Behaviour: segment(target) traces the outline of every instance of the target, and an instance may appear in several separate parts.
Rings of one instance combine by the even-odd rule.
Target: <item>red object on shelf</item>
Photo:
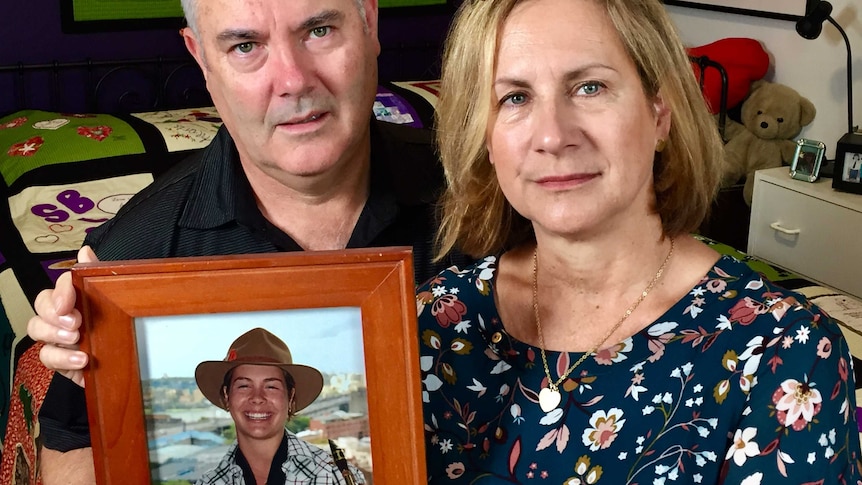
[[[693,57],[705,56],[722,65],[727,74],[728,82],[728,92],[727,107],[731,108],[741,103],[749,93],[751,82],[764,78],[769,66],[769,55],[758,40],[747,38],[725,38],[706,45],[688,48],[687,53]],[[713,69],[706,69],[703,73],[704,79],[702,90],[712,113],[718,113],[721,88],[721,78],[719,72]],[[694,61],[692,66],[698,79],[701,75],[700,68]]]

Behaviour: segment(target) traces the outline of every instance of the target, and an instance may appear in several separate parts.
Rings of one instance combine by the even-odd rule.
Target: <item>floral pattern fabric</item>
[[[21,485],[42,485],[42,478],[40,472],[40,456],[41,438],[37,415],[54,373],[43,365],[39,358],[42,343],[35,343],[24,352],[18,360],[14,375],[8,418],[0,463],[0,484]]]
[[[724,255],[690,293],[638,334],[590,356],[561,384],[562,402],[548,413],[539,408],[538,393],[548,385],[538,349],[508,336],[494,303],[496,257],[488,257],[463,271],[452,267],[420,288],[417,297],[427,456],[430,484],[550,483],[557,484],[800,484],[859,484],[859,434],[856,423],[853,371],[849,349],[835,321],[800,295],[778,287],[733,258]],[[546,352],[554,379],[580,357],[580,353]]]

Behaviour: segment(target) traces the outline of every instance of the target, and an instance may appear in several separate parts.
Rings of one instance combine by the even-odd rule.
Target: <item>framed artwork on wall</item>
[[[380,9],[411,7],[430,6],[439,5],[446,5],[450,0],[379,0],[378,4]]]
[[[144,1],[114,0],[59,0],[60,4],[62,31],[67,34],[136,30],[165,29],[177,29],[185,25],[185,22],[180,0],[152,0]],[[379,15],[401,14],[418,15],[446,11],[454,11],[453,4],[455,0],[379,0]]]
[[[664,4],[671,5],[745,15],[796,21],[807,13],[807,4],[813,2],[810,0],[664,0]]]
[[[228,349],[225,344],[251,328],[262,327],[282,339],[289,346],[295,363],[311,365],[329,378],[330,392],[321,394],[306,410],[341,400],[357,406],[367,414],[350,440],[366,442],[369,458],[373,454],[373,480],[376,485],[426,483],[416,313],[411,249],[405,247],[333,251],[90,263],[77,265],[71,270],[83,319],[81,346],[91,357],[85,373],[85,389],[97,484],[126,483],[128,476],[141,477],[140,483],[191,483],[207,471],[204,465],[225,451],[206,446],[223,446],[230,441],[230,418],[204,406],[194,380],[189,381],[192,366],[203,360],[220,360]],[[195,455],[177,456],[168,437],[193,432],[192,443],[205,446]],[[303,436],[309,444],[327,437]],[[181,416],[196,415],[187,423]],[[164,431],[172,426],[179,427],[176,432]],[[187,428],[202,425],[205,430]]]
[[[384,18],[415,17],[433,15],[450,15],[454,13],[458,0],[378,0],[379,12],[379,17]]]
[[[136,30],[165,29],[177,29],[184,26],[185,21],[179,0],[157,0],[129,2],[128,0],[60,0],[61,24],[62,31],[67,34]]]

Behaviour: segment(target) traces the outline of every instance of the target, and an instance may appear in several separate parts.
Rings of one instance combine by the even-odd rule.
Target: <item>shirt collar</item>
[[[250,186],[242,171],[236,146],[226,128],[222,125],[208,147],[202,150],[199,170],[196,173],[194,182],[191,186],[186,206],[179,220],[179,226],[196,229],[207,229],[221,226],[236,219],[236,209],[246,203],[249,197],[254,201]]]
[[[292,240],[263,217],[257,205],[256,199],[241,165],[235,143],[226,128],[222,126],[211,143],[201,154],[200,168],[191,187],[186,207],[179,221],[181,227],[206,230],[235,222],[269,234],[266,239],[276,239],[275,244],[286,249],[300,249]],[[409,173],[410,161],[403,159],[403,143],[413,143],[410,139],[400,142],[382,134],[388,128],[380,122],[371,122],[371,185],[368,198],[347,247],[364,247],[370,245],[376,236],[397,218],[399,206],[426,203],[430,200],[425,187],[435,185],[422,182],[422,174]]]
[[[289,451],[287,433],[285,432],[282,440],[272,460],[270,467],[267,483],[285,483],[286,478],[285,471],[281,466],[287,460]],[[256,482],[254,475],[241,449],[236,445],[234,460],[236,464],[242,471],[244,482],[248,484]]]

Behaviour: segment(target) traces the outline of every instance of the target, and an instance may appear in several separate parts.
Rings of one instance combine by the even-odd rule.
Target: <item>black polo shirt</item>
[[[295,241],[263,217],[241,166],[235,144],[226,129],[222,128],[209,146],[180,164],[131,199],[114,218],[92,231],[84,242],[93,247],[100,260],[136,259],[280,252],[302,250]],[[433,149],[431,133],[427,131],[374,121],[371,130],[371,185],[368,199],[346,247],[351,248],[395,246],[413,246],[416,282],[423,282],[444,268],[441,264],[432,264],[432,244],[436,229],[435,204],[444,183],[441,167]]]
[[[248,181],[241,167],[235,143],[223,126],[209,146],[182,162],[137,194],[110,220],[89,233],[84,243],[92,246],[100,260],[137,259],[281,252],[302,250],[295,241],[263,217]],[[444,184],[441,167],[434,151],[431,132],[373,120],[371,127],[371,184],[368,198],[348,242],[348,248],[398,246],[413,246],[415,279],[421,283],[462,258],[457,256],[433,264],[433,242],[437,228],[436,203]],[[45,447],[62,451],[89,446],[89,435],[83,389],[56,373],[43,402],[39,417]]]

